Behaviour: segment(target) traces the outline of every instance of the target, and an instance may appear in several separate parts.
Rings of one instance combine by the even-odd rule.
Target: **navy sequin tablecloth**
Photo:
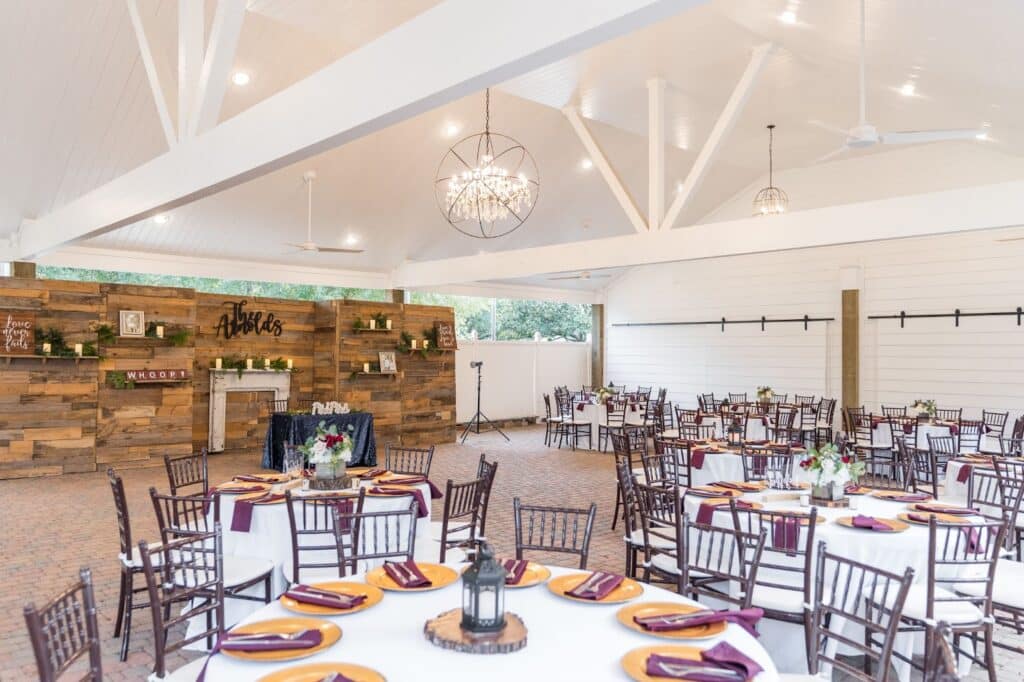
[[[304,444],[307,438],[315,435],[317,427],[322,420],[327,426],[336,425],[339,433],[345,433],[352,425],[353,455],[350,466],[373,466],[377,465],[376,448],[373,425],[373,415],[365,411],[346,414],[312,415],[308,414],[272,414],[270,419],[264,447],[262,466],[279,471],[283,469],[285,444]]]

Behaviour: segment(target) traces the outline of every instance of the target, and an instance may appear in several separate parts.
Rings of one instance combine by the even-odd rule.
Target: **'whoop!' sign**
[[[125,373],[127,380],[136,383],[151,383],[174,382],[185,381],[190,379],[190,372],[186,369],[145,369],[143,370],[127,370]]]

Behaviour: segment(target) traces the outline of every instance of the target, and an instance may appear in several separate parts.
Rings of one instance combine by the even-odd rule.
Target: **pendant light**
[[[769,185],[758,192],[753,202],[754,216],[764,216],[785,213],[788,207],[788,197],[785,192],[773,185],[773,137],[774,123],[767,126],[769,134],[768,156],[769,160]]]

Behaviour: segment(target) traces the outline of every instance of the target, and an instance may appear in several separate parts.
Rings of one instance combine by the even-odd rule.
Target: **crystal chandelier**
[[[753,203],[755,217],[785,213],[788,207],[788,197],[785,192],[773,185],[773,136],[774,124],[769,124],[767,128],[769,132],[769,185],[758,192]]]
[[[491,132],[489,122],[489,88],[485,93],[485,125],[484,132],[468,136],[452,146],[442,160],[435,178],[435,192],[442,215],[451,225],[464,234],[477,238],[496,238],[510,233],[524,223],[532,211],[539,191],[539,180],[534,159],[522,144],[508,136]]]

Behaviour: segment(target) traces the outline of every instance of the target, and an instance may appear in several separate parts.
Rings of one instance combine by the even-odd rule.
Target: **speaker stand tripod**
[[[496,425],[481,412],[481,398],[482,380],[481,365],[476,366],[477,374],[476,411],[473,417],[466,425],[461,437],[461,443],[465,443],[468,435],[471,431],[477,434],[481,434],[481,424],[486,423],[489,428],[485,431],[495,431],[501,435],[506,441],[510,441],[509,437]]]

